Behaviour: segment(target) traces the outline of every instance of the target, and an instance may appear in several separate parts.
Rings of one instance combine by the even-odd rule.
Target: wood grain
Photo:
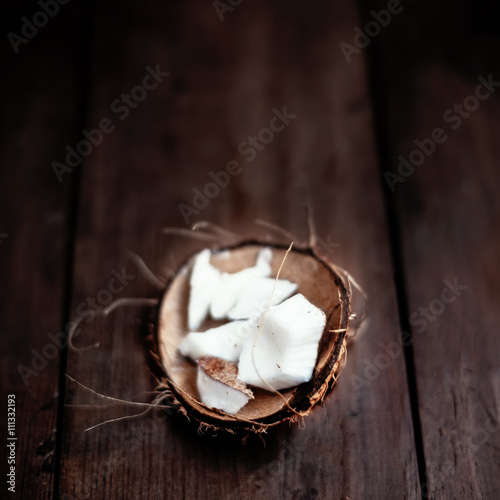
[[[69,256],[71,252],[68,223],[73,182],[60,185],[51,167],[51,162],[60,158],[71,139],[75,122],[78,87],[71,69],[75,53],[74,27],[75,23],[74,9],[70,9],[15,54],[9,42],[2,44],[2,78],[0,84],[0,162],[2,173],[0,188],[0,231],[5,237],[0,239],[0,307],[2,346],[0,375],[2,411],[0,417],[4,448],[7,443],[7,394],[14,394],[16,401],[16,492],[7,491],[7,454],[3,451],[0,465],[2,497],[53,499],[55,485],[54,480],[60,351],[50,337],[64,330],[64,309]],[[18,34],[21,16],[31,12],[32,5],[25,2],[9,13],[2,14],[4,25]]]
[[[412,13],[394,24],[382,40],[381,53],[386,72],[390,163],[387,169],[397,173],[400,153],[407,159],[417,147],[415,140],[426,141],[436,128],[443,129],[446,139],[440,144],[426,144],[430,152],[412,173],[394,185],[390,198],[397,215],[398,228],[402,242],[402,258],[415,360],[418,401],[425,457],[425,493],[428,498],[496,498],[499,487],[498,465],[500,445],[500,426],[499,343],[500,317],[498,310],[500,291],[497,280],[500,245],[497,229],[500,221],[500,212],[497,193],[500,183],[498,114],[500,110],[498,91],[479,90],[485,100],[476,100],[475,95],[482,78],[498,81],[497,64],[500,41],[490,22],[494,13],[470,5],[455,9],[443,4],[440,9],[411,5]],[[425,25],[431,27],[417,44],[414,35]],[[466,106],[461,112],[455,105]]]

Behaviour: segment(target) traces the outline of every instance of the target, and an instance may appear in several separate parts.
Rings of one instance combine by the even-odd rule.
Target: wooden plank
[[[0,164],[2,168],[2,180],[0,186],[0,307],[2,346],[0,377],[2,410],[0,420],[3,447],[10,445],[2,454],[0,469],[2,479],[0,489],[2,497],[52,499],[55,487],[54,477],[60,352],[51,337],[63,330],[68,258],[70,253],[68,209],[71,203],[72,182],[60,185],[50,165],[59,158],[71,139],[75,124],[78,87],[72,70],[75,50],[74,28],[76,24],[75,9],[69,7],[31,39],[17,47],[17,54],[5,35],[11,32],[21,34],[22,16],[30,17],[41,8],[34,3],[22,2],[3,14],[2,68],[0,114]],[[7,396],[15,395],[15,431],[9,436],[7,424]],[[15,467],[15,485],[6,481],[11,466]],[[8,442],[9,437],[18,438]]]
[[[419,497],[419,486],[403,357],[398,357],[371,382],[354,391],[355,375],[364,377],[366,362],[383,346],[398,342],[399,334],[390,256],[374,146],[363,59],[347,65],[338,45],[349,36],[357,20],[353,6],[317,3],[304,10],[284,2],[242,4],[220,20],[211,3],[201,2],[145,2],[139,12],[130,1],[100,5],[96,41],[99,51],[95,63],[89,127],[95,128],[101,119],[109,117],[117,127],[85,161],[75,268],[74,311],[79,303],[107,288],[112,270],[126,266],[123,256],[129,248],[137,252],[159,273],[179,263],[191,248],[184,240],[160,237],[160,228],[205,219],[246,235],[266,234],[255,227],[255,217],[283,225],[302,239],[308,235],[302,177],[309,188],[319,235],[327,242],[321,252],[350,270],[368,290],[372,313],[368,329],[349,351],[347,366],[332,396],[305,421],[305,428],[283,426],[268,433],[265,449],[257,439],[244,445],[227,437],[202,437],[179,417],[123,421],[82,433],[86,427],[130,411],[123,408],[91,409],[67,408],[60,489],[64,499],[86,494],[100,498],[152,498],[356,498]],[[75,343],[82,346],[101,341],[99,348],[69,354],[68,374],[103,394],[129,399],[153,388],[137,323],[144,313],[138,308],[118,311],[104,321],[90,321]],[[230,160],[237,160],[245,168],[188,222],[179,211],[179,204],[193,205],[194,188],[204,192],[212,171],[224,170]],[[113,102],[142,82],[149,66],[170,73],[123,121],[111,108]],[[242,151],[241,143],[268,126],[276,112],[297,115],[259,152]],[[118,296],[144,297],[153,291],[138,275]],[[71,383],[67,403],[100,403]]]
[[[499,327],[500,319],[498,308],[500,290],[494,277],[498,274],[500,206],[496,198],[500,179],[498,163],[500,157],[498,116],[500,109],[497,86],[489,88],[488,78],[498,82],[497,58],[492,55],[500,48],[498,37],[490,37],[489,15],[474,8],[452,9],[454,20],[450,22],[446,5],[437,10],[412,4],[412,15],[394,22],[382,39],[382,61],[387,68],[388,126],[390,132],[390,171],[398,173],[399,155],[418,164],[394,182],[391,198],[395,210],[402,242],[403,265],[415,361],[419,409],[425,458],[425,480],[428,498],[495,498],[500,485],[498,466],[500,443]],[[434,28],[422,44],[409,35],[429,26],[443,26],[443,31]],[[456,44],[463,48],[459,61],[454,55]],[[428,49],[432,46],[440,46],[439,54]],[[424,153],[413,152],[422,148],[428,151]]]

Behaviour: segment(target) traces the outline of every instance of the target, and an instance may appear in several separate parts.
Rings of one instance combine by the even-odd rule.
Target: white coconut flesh
[[[202,357],[199,361],[197,375],[197,385],[202,403],[207,406],[217,408],[229,414],[236,414],[249,400],[254,398],[252,391],[237,379],[237,364],[215,358],[209,357]]]
[[[228,319],[233,320],[221,326],[204,331],[191,331],[179,346],[180,353],[198,362],[197,386],[201,401],[206,405],[235,415],[253,396],[247,385],[270,391],[290,388],[311,380],[317,356],[319,342],[326,324],[326,314],[300,294],[287,298],[297,291],[297,284],[287,280],[270,278],[272,254],[271,248],[260,249],[255,266],[233,273],[222,273],[210,263],[211,252],[208,248],[199,253],[195,259],[190,280],[190,293],[188,311],[188,325],[190,330],[198,330],[209,314],[215,319]]]
[[[190,358],[195,361],[204,356],[212,356],[230,361],[237,362],[240,356],[244,341],[248,334],[250,327],[247,321],[232,321],[221,326],[207,330],[204,332],[190,332],[184,339],[179,347],[181,354]]]
[[[246,384],[268,390],[272,389],[279,390],[289,388],[311,380],[317,356],[319,342],[326,324],[326,316],[323,311],[312,304],[301,294],[297,294],[279,305],[273,307],[265,313],[254,337],[247,339],[244,343],[239,362],[239,373],[238,378]]]
[[[259,252],[255,266],[243,270],[235,273],[221,273],[221,277],[215,290],[210,307],[210,314],[215,319],[220,319],[227,318],[229,313],[235,306],[244,290],[248,288],[248,284],[255,279],[269,277],[271,273],[271,268],[270,264],[272,257],[272,251],[268,248],[264,248]]]
[[[240,295],[240,291],[244,289],[249,281],[255,278],[270,277],[272,253],[269,248],[264,248],[259,252],[255,266],[248,268],[236,273],[222,273],[210,263],[211,252],[208,248],[200,252],[195,258],[190,279],[190,295],[188,309],[188,326],[191,331],[198,330],[210,311],[211,316],[215,319],[223,319],[228,317],[228,313],[236,304]]]
[[[296,292],[298,287],[297,284],[287,280],[268,278],[252,278],[244,287],[240,289],[234,307],[229,311],[228,315],[229,319],[236,320],[251,318],[261,314],[269,305],[273,306],[282,302]]]
[[[190,283],[190,295],[188,309],[188,325],[190,330],[197,330],[205,319],[209,311],[214,291],[218,286],[222,274],[214,267],[210,263],[211,251],[207,248],[198,254],[195,259],[191,274]]]

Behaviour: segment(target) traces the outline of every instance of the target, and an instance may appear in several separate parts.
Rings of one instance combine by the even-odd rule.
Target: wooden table
[[[281,498],[285,499],[498,498],[500,483],[500,336],[499,238],[500,134],[498,9],[481,2],[467,7],[451,2],[330,2],[240,1],[132,1],[74,2],[43,13],[36,2],[18,2],[2,17],[4,66],[1,81],[0,313],[2,338],[1,388],[3,446],[15,442],[15,493],[1,498],[44,499]],[[148,369],[143,337],[148,307],[121,308],[102,319],[89,312],[119,297],[155,297],[156,290],[127,259],[127,251],[136,252],[163,281],[191,250],[187,238],[162,235],[163,227],[187,227],[202,219],[249,237],[280,236],[276,231],[254,221],[262,219],[290,231],[299,242],[307,239],[307,196],[324,256],[350,271],[369,295],[369,322],[349,349],[346,366],[334,391],[300,426],[278,426],[264,440],[249,439],[245,446],[228,437],[202,436],[180,416],[161,410],[84,431],[99,422],[144,411],[97,397],[72,379],[101,394],[129,401],[152,401],[155,381]],[[81,348],[99,342],[99,347],[81,351],[65,349],[67,322],[83,313],[88,314],[74,345]],[[7,407],[9,394],[15,395],[15,441],[7,440]],[[229,182],[214,193],[212,176],[230,169]],[[7,458],[2,460],[2,491],[6,491]],[[41,25],[29,31],[22,16]]]

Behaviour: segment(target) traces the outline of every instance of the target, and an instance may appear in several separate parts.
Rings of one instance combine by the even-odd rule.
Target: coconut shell
[[[259,389],[253,389],[255,398],[248,403],[235,415],[230,415],[216,409],[207,407],[200,402],[196,384],[197,374],[197,365],[179,353],[178,347],[188,333],[187,314],[190,289],[189,278],[195,256],[190,257],[179,269],[167,285],[158,306],[153,333],[154,338],[152,350],[154,364],[153,371],[171,390],[183,412],[207,428],[235,433],[242,431],[265,432],[268,427],[308,414],[314,405],[322,401],[327,392],[333,385],[343,365],[346,347],[346,334],[350,313],[350,298],[344,282],[335,270],[310,250],[290,250],[279,276],[299,284],[297,293],[301,293],[312,303],[324,311],[327,317],[327,322],[320,341],[314,372],[310,381],[277,394]],[[266,246],[271,246],[273,250],[272,267],[272,276],[275,277],[286,252],[286,247],[255,242],[248,242],[234,247],[212,250],[211,263],[220,270],[233,273],[254,265],[259,250]],[[209,318],[202,325],[203,330],[222,324]]]

